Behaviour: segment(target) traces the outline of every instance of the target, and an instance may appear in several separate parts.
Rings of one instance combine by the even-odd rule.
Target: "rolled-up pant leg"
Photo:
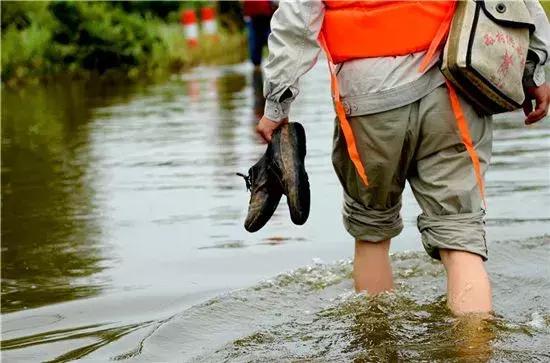
[[[352,162],[349,157],[345,140],[337,120],[335,127],[332,159],[335,171],[339,178],[344,190],[343,217],[344,226],[355,239],[376,242],[390,239],[400,233],[403,228],[402,220],[400,216],[401,202],[401,197],[406,181],[406,171],[414,153],[414,145],[412,141],[414,132],[409,127],[415,124],[415,115],[419,106],[416,103],[385,112],[369,115],[348,118],[358,146],[358,151],[365,167],[369,180],[368,188],[361,181]]]
[[[487,259],[487,250],[484,225],[484,211],[470,156],[463,145],[450,104],[447,88],[440,87],[419,101],[419,117],[420,125],[417,148],[408,178],[414,194],[423,212],[418,219],[418,227],[422,235],[422,242],[427,253],[433,258],[440,259],[439,249],[448,249],[466,251],[480,255],[483,259]],[[490,116],[480,116],[474,110],[462,97],[460,101],[467,120],[475,149],[479,157],[481,170],[484,175],[488,167],[492,150],[492,120]]]

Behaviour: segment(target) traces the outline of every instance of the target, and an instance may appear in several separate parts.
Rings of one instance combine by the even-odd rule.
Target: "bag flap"
[[[524,27],[529,29],[532,33],[535,29],[535,26],[531,18],[531,16],[523,0],[478,0],[482,8],[487,16],[496,23],[504,26],[520,28]]]

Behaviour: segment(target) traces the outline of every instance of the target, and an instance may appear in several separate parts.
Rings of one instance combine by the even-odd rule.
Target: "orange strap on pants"
[[[478,155],[474,147],[468,125],[460,104],[458,97],[454,88],[449,80],[446,80],[446,84],[449,92],[450,101],[462,142],[466,148],[472,162],[473,167],[478,187],[485,209],[487,209],[487,205],[484,193],[484,183]]]

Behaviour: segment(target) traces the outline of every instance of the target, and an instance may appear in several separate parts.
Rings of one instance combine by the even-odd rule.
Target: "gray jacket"
[[[314,66],[320,51],[317,40],[323,21],[325,9],[323,0],[282,0],[271,21],[271,32],[268,43],[269,49],[269,57],[263,68],[265,73],[264,94],[266,98],[265,116],[274,121],[279,121],[288,116],[291,103],[299,93],[299,78]],[[337,71],[342,99],[347,115],[354,116],[382,112],[411,103],[423,97],[445,82],[444,77],[435,65],[439,56],[434,56],[431,66],[423,75],[417,71],[425,51],[404,56],[357,59],[339,65]],[[524,0],[537,28],[532,35],[530,48],[531,62],[526,68],[528,72],[524,82],[530,85],[539,85],[545,82],[544,68],[550,51],[550,26],[545,13],[538,0]]]

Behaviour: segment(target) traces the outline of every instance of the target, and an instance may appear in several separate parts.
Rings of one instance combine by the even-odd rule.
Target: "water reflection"
[[[240,232],[242,207],[246,206],[248,195],[234,173],[250,166],[257,152],[243,152],[248,146],[257,147],[252,129],[254,120],[251,93],[251,69],[227,68],[209,68],[167,83],[120,86],[96,82],[68,82],[30,87],[16,91],[7,89],[2,94],[2,309],[4,313],[97,295],[102,289],[140,284],[142,280],[127,282],[128,273],[114,276],[113,270],[129,252],[115,251],[116,247],[141,244],[155,251],[153,240],[160,237],[178,242],[187,241],[187,253],[197,247],[246,245]],[[147,200],[155,200],[159,209],[149,217],[151,205]],[[215,227],[211,234],[200,235],[207,225]],[[173,228],[186,230],[180,238]],[[228,202],[233,195],[243,204]],[[183,207],[176,200],[184,201]]]
[[[245,89],[246,83],[246,77],[243,73],[229,71],[229,72],[222,74],[216,81],[215,79],[218,99],[218,104],[221,110],[228,112],[227,114],[221,113],[225,120],[235,120],[235,114],[230,112],[237,109],[242,105],[238,102],[247,96],[243,95],[242,97],[236,97],[237,94]]]
[[[90,169],[91,159],[88,146],[89,129],[88,124],[92,115],[92,108],[101,103],[97,96],[105,93],[102,87],[76,82],[71,83],[53,84],[46,87],[31,87],[16,91],[3,89],[2,96],[2,313],[93,295],[101,289],[102,281],[91,281],[88,277],[101,271],[103,255],[99,245],[100,231],[96,222],[98,211],[91,201],[91,197],[94,192],[88,181],[94,176]],[[113,102],[117,98],[112,91],[107,93]]]
[[[253,70],[252,79],[253,92],[254,106],[254,114],[258,120],[260,118],[263,116],[265,103],[265,99],[263,95],[263,74],[261,69],[255,67]]]
[[[215,120],[211,120],[217,124],[216,131],[216,138],[215,159],[214,163],[216,166],[212,173],[212,178],[215,182],[215,187],[220,192],[215,194],[221,197],[225,190],[229,190],[234,188],[233,180],[235,179],[234,171],[227,170],[227,166],[237,164],[239,158],[239,154],[238,150],[240,146],[238,134],[240,130],[239,126],[243,120],[243,105],[246,100],[247,80],[244,74],[239,72],[230,71],[223,74],[215,80],[218,111]],[[238,219],[240,214],[237,206],[225,206],[222,208],[216,208],[210,217],[213,224],[218,224]],[[232,244],[226,241],[220,245]],[[238,244],[242,244],[242,241],[237,241]]]
[[[234,164],[235,152],[234,148],[238,146],[235,141],[236,135],[239,131],[238,127],[243,117],[242,113],[243,101],[246,97],[243,93],[240,97],[247,84],[246,78],[243,73],[229,72],[222,75],[215,80],[218,112],[216,119],[211,121],[217,123],[216,132],[217,151],[219,156],[216,161],[223,165]]]

